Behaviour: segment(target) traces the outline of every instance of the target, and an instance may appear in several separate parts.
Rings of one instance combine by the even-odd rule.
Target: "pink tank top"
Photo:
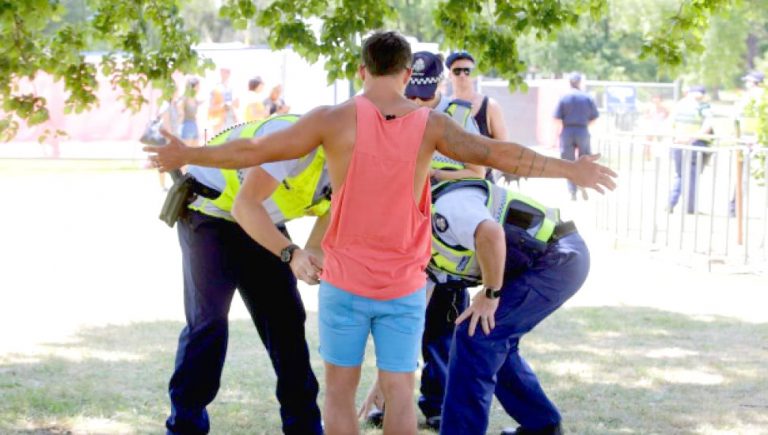
[[[361,296],[382,300],[398,298],[413,293],[426,284],[425,270],[431,255],[430,187],[429,180],[425,181],[419,204],[414,200],[413,189],[417,158],[429,113],[429,108],[422,108],[392,120],[386,120],[372,102],[362,95],[355,98],[356,116],[356,139],[346,178],[340,190],[333,194],[329,227],[322,243],[325,258],[321,279],[337,287]]]

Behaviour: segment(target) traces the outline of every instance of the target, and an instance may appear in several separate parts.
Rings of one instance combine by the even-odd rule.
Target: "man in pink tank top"
[[[170,143],[163,147],[144,147],[157,167],[166,171],[188,164],[238,169],[266,162],[302,157],[322,144],[326,154],[333,192],[331,223],[322,244],[324,259],[317,259],[304,250],[292,248],[291,268],[298,278],[313,284],[321,279],[319,324],[321,353],[326,365],[324,419],[326,434],[358,433],[355,398],[367,336],[373,333],[380,381],[387,405],[383,433],[417,434],[416,414],[413,402],[414,376],[424,319],[425,269],[430,256],[429,167],[435,150],[455,160],[487,166],[526,177],[566,178],[583,187],[589,187],[601,192],[615,188],[615,172],[595,162],[600,156],[587,156],[574,162],[543,156],[519,144],[499,141],[468,133],[445,114],[420,108],[402,95],[411,74],[411,52],[408,42],[396,32],[376,32],[364,41],[359,74],[365,88],[362,95],[335,106],[320,106],[305,115],[291,127],[257,139],[236,140],[217,147],[190,148],[166,131]]]

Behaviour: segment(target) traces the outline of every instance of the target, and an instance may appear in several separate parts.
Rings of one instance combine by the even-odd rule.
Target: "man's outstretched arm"
[[[430,116],[431,132],[435,136],[437,150],[449,157],[459,161],[488,166],[523,177],[556,178],[566,178],[582,187],[590,187],[602,193],[604,188],[612,190],[616,187],[614,178],[618,175],[608,167],[595,163],[600,155],[585,156],[574,162],[545,156],[516,143],[499,141],[467,133],[456,123],[447,116],[433,112]]]
[[[209,147],[188,147],[177,137],[163,130],[163,134],[170,142],[164,146],[144,146],[143,151],[153,154],[149,158],[161,171],[170,171],[188,164],[211,167],[234,169],[256,166],[261,163],[294,159],[306,155],[322,143],[322,130],[327,107],[318,107],[300,118],[296,123],[284,129],[256,138],[243,138],[230,141],[221,145]]]

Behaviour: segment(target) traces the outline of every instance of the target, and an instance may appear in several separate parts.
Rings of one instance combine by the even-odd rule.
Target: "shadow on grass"
[[[768,433],[768,383],[764,369],[768,356],[768,324],[753,324],[722,317],[696,317],[649,308],[597,307],[564,309],[553,316],[522,341],[521,351],[539,375],[545,388],[560,407],[568,433]],[[0,432],[39,434],[84,433],[161,433],[168,408],[166,386],[172,369],[177,337],[182,325],[177,322],[152,322],[84,329],[71,342],[44,344],[24,354],[0,354]],[[229,352],[218,397],[209,408],[214,433],[280,433],[278,405],[274,395],[274,373],[253,326],[246,320],[231,321]],[[322,364],[317,353],[316,313],[308,313],[308,336],[314,369],[322,384]],[[513,423],[496,402],[493,407],[490,434]],[[374,375],[373,354],[369,349],[358,397],[361,401]],[[365,428],[364,433],[372,434],[380,431]]]

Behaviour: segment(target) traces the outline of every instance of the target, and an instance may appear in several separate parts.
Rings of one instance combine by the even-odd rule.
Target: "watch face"
[[[293,244],[288,246],[281,251],[281,261],[285,263],[290,263],[292,259],[293,253],[297,248],[298,250],[298,246]]]

